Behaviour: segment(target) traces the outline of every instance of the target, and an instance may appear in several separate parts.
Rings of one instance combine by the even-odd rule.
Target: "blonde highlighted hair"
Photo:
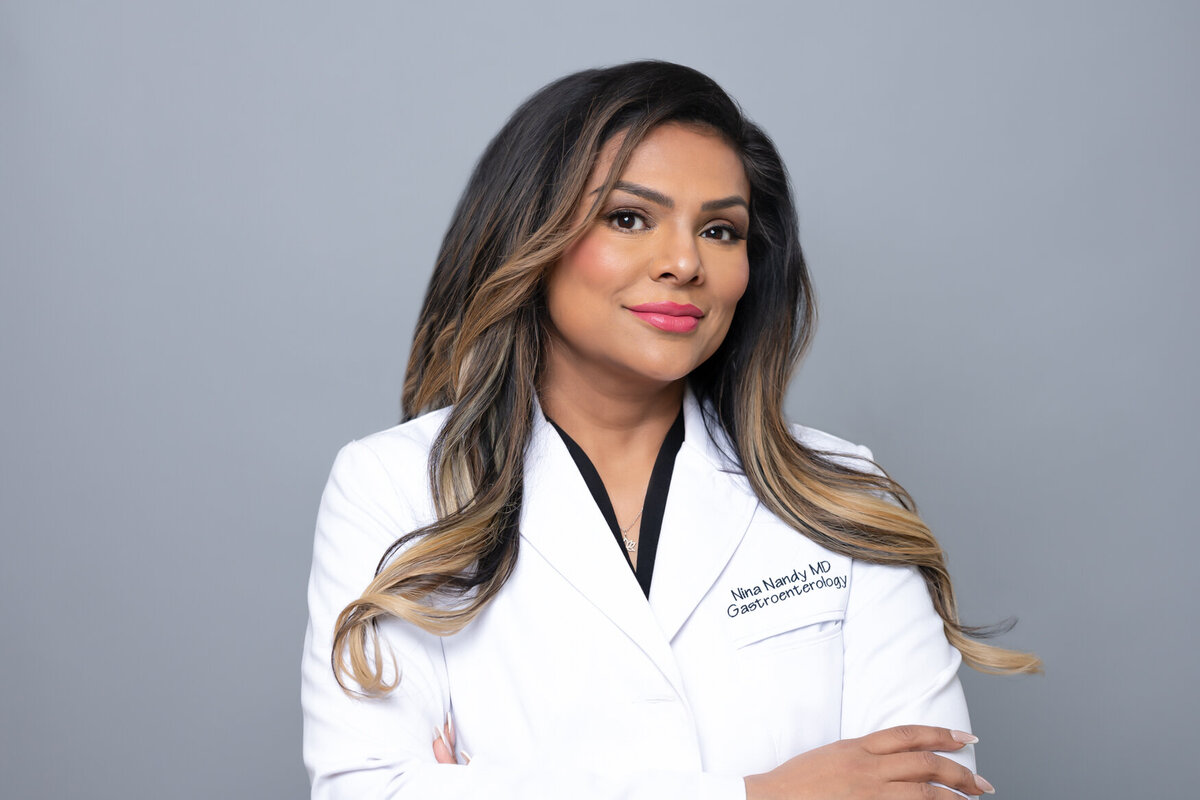
[[[799,244],[796,213],[785,169],[772,142],[711,79],[690,68],[655,60],[570,74],[535,93],[512,116],[483,153],[452,217],[425,297],[409,361],[402,399],[405,420],[437,407],[452,407],[430,453],[429,470],[437,521],[400,537],[382,557],[373,582],[338,616],[332,664],[342,688],[377,696],[394,688],[381,655],[376,623],[393,615],[441,636],[459,631],[485,607],[509,577],[517,560],[525,446],[530,436],[544,343],[544,282],[551,267],[590,223],[631,153],[649,130],[668,121],[697,124],[720,133],[741,156],[751,188],[751,222],[747,237],[750,280],[722,347],[688,378],[712,429],[723,434],[761,503],[798,532],[834,552],[872,562],[915,566],[924,578],[948,638],[973,668],[992,673],[1026,673],[1041,670],[1037,657],[979,641],[993,631],[961,624],[943,551],[918,514],[908,493],[882,471],[852,469],[807,448],[793,438],[782,413],[785,389],[810,340],[815,316],[811,286]],[[620,132],[622,144],[586,221],[572,222],[603,145]]]

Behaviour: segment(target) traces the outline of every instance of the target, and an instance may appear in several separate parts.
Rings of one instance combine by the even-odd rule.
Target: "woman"
[[[813,310],[786,173],[771,142],[710,79],[684,66],[641,62],[571,75],[545,87],[519,108],[482,155],[445,238],[421,314],[404,388],[404,424],[346,446],[335,462],[318,517],[304,667],[305,755],[316,797],[845,798],[906,797],[977,795],[991,788],[973,773],[973,741],[956,672],[961,660],[996,673],[1032,671],[1037,659],[977,642],[958,621],[941,550],[915,513],[908,495],[873,464],[868,450],[783,421],[786,383],[811,334]]]

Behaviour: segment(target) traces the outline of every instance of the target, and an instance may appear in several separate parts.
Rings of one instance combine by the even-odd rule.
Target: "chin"
[[[647,381],[664,385],[668,385],[686,378],[701,362],[688,361],[684,362],[665,361],[652,363],[644,363],[632,367],[630,371]]]

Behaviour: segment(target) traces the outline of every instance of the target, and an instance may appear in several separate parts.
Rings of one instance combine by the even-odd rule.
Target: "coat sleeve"
[[[310,616],[304,644],[301,694],[304,728],[304,760],[311,780],[313,800],[387,798],[428,800],[488,797],[497,800],[526,800],[531,797],[570,797],[582,800],[647,800],[664,797],[684,797],[708,800],[745,800],[741,778],[669,771],[615,773],[601,770],[620,765],[598,765],[595,771],[559,768],[552,764],[539,765],[534,753],[526,766],[491,762],[485,753],[474,753],[471,765],[439,765],[432,754],[432,741],[451,703],[440,639],[395,618],[379,626],[386,667],[400,670],[399,687],[381,699],[350,696],[335,681],[331,663],[333,630],[339,612],[357,597],[373,577],[380,556],[397,537],[416,528],[428,510],[423,491],[419,513],[397,487],[420,485],[425,466],[423,447],[413,454],[411,474],[393,476],[368,442],[358,441],[344,447],[335,461],[318,513],[308,597]]]
[[[935,610],[923,578],[915,568],[875,564],[856,560],[852,563],[851,590],[843,626],[844,659],[841,737],[850,738],[897,725],[924,724],[970,731],[970,723],[963,691],[956,675],[962,658],[945,636],[942,619]],[[974,746],[968,746],[946,756],[974,770]],[[871,452],[859,447],[860,453],[871,459]]]

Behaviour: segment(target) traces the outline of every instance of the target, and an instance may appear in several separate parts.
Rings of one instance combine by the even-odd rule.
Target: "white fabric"
[[[349,698],[334,681],[329,658],[335,618],[370,582],[382,553],[397,537],[433,519],[427,473],[429,446],[447,412],[436,412],[345,446],[334,463],[318,516],[309,594],[310,616],[302,664],[304,755],[316,798],[571,798],[578,800],[685,798],[743,800],[743,775],[765,771],[810,748],[898,724],[923,723],[970,730],[957,672],[960,654],[948,644],[923,582],[914,570],[853,561],[818,547],[765,510],[706,433],[697,403],[689,396],[685,405],[686,439],[676,459],[648,603],[561,439],[538,413],[528,452],[519,559],[514,574],[493,602],[461,633],[443,640],[395,620],[382,625],[383,643],[403,674],[399,689],[384,699]],[[472,755],[470,766],[436,764],[430,747],[437,728],[452,708],[460,747]],[[805,444],[858,462],[870,452],[815,430],[796,429]],[[949,756],[973,769],[973,747]]]

